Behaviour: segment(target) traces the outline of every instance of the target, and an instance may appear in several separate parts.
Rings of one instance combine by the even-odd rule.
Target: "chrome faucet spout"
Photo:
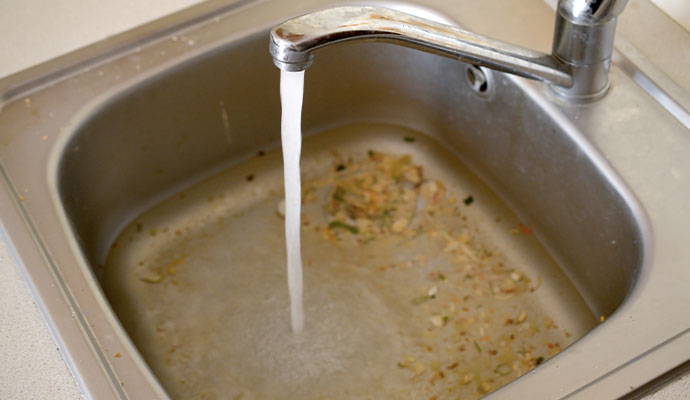
[[[346,6],[323,10],[301,16],[277,26],[271,31],[270,52],[276,65],[281,69],[293,71],[306,69],[312,62],[314,52],[330,46],[348,41],[372,41],[387,42],[441,55],[566,87],[572,86],[572,79],[566,67],[560,64],[550,55],[490,39],[465,30],[427,20],[384,8],[374,7]]]
[[[602,97],[608,86],[608,75],[616,18],[628,0],[560,0],[557,17],[553,53],[547,54],[488,38],[465,30],[384,8],[364,6],[337,7],[311,13],[287,21],[273,28],[270,35],[270,52],[276,65],[283,70],[292,71],[304,70],[312,64],[315,52],[327,47],[349,41],[372,41],[392,43],[545,82],[551,86],[557,94],[575,101],[587,100]],[[584,34],[601,40],[602,46],[593,46],[580,36]]]

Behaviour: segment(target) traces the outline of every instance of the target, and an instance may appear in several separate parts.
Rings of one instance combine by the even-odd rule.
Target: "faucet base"
[[[569,65],[575,84],[570,87],[565,87],[551,84],[547,85],[556,96],[569,103],[580,104],[597,100],[605,96],[609,88],[610,84],[608,76],[610,68],[610,58],[596,64],[584,65]],[[567,61],[562,63],[568,65]]]
[[[582,103],[599,99],[605,95],[609,86],[609,73],[617,18],[617,14],[608,15],[604,18],[587,18],[573,14],[573,10],[568,1],[561,1],[557,11],[552,52],[553,57],[568,68],[573,78],[573,85],[569,87],[550,85],[553,92],[560,97],[572,103]]]

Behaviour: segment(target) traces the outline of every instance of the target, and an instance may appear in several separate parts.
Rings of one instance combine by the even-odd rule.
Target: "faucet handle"
[[[627,4],[628,0],[559,0],[558,5],[558,12],[571,21],[580,24],[601,24],[618,17]]]

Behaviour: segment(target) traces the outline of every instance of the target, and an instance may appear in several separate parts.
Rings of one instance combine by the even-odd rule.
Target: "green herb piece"
[[[339,221],[334,221],[329,224],[329,228],[333,229],[334,228],[342,228],[347,230],[351,233],[353,234],[357,234],[359,233],[359,229],[355,226],[350,225]]]
[[[406,367],[403,363],[399,362],[397,362],[397,366],[400,368],[406,368]]]
[[[473,342],[475,347],[478,352],[482,352],[482,350],[479,344],[475,339]]]
[[[373,157],[375,153],[373,150],[368,150],[367,154],[368,154],[369,157]]]
[[[422,304],[431,299],[431,297],[427,295],[423,295],[412,299],[411,303],[414,305],[418,305]]]
[[[538,357],[536,361],[536,365],[541,365],[539,364],[543,363],[544,359],[544,357],[540,357],[542,356]]]
[[[448,322],[449,318],[448,316],[443,316],[442,319],[444,325]]]
[[[441,273],[440,272],[438,276],[440,280],[445,281],[447,279],[445,275]]]
[[[409,143],[415,142],[415,138],[413,137],[407,136],[402,139],[406,142],[410,142]]]
[[[138,233],[142,232],[143,229],[143,225],[141,223],[137,223],[136,226],[136,232]]]
[[[345,189],[339,186],[334,190],[334,192],[332,196],[335,200],[340,201],[344,201],[344,197],[346,192]]]
[[[343,164],[339,164],[338,166],[337,164],[336,171],[338,171],[339,172],[345,170],[346,168],[347,167]]]
[[[463,201],[466,206],[467,206],[471,205],[474,201],[474,200],[473,196],[469,195],[471,196],[466,197]]]

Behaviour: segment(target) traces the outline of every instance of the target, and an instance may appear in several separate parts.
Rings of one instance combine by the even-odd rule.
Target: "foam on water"
[[[285,226],[287,253],[288,286],[289,290],[291,322],[293,332],[298,333],[302,331],[304,326],[304,316],[302,294],[303,288],[302,265],[300,242],[300,219],[301,199],[300,158],[302,137],[301,130],[301,117],[304,81],[304,71],[290,72],[281,70],[281,79],[280,88],[282,108],[282,118],[281,122],[284,171],[285,201]]]

